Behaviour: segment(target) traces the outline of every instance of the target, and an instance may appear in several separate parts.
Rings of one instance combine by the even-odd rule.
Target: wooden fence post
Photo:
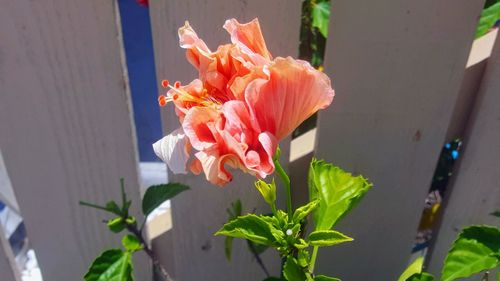
[[[169,174],[169,180],[186,183],[193,188],[172,201],[172,213],[173,229],[168,233],[158,238],[154,243],[154,248],[168,268],[174,268],[174,276],[176,280],[259,280],[264,279],[264,275],[246,248],[245,242],[235,239],[232,261],[228,262],[224,256],[224,237],[213,237],[214,232],[227,220],[226,208],[239,197],[242,201],[244,212],[269,212],[268,207],[252,186],[254,179],[235,171],[235,180],[222,190],[207,183],[203,176],[182,176]],[[185,59],[185,51],[179,47],[177,31],[187,19],[201,37],[213,51],[220,44],[230,42],[230,37],[222,27],[226,19],[235,18],[244,23],[258,16],[269,49],[274,56],[298,56],[301,1],[293,0],[263,1],[265,0],[237,1],[227,0],[219,1],[166,0],[150,1],[150,8],[158,82],[165,78],[171,81],[179,80],[186,84],[197,77],[197,72]],[[179,126],[178,118],[173,114],[173,108],[168,107],[166,111],[162,109],[164,132],[168,133]],[[280,263],[278,255],[268,250],[262,258],[273,275],[279,275]],[[284,152],[283,159],[288,159],[289,141],[283,141],[281,145]]]
[[[2,281],[21,281],[20,273],[18,268],[10,246],[6,238],[5,239],[4,230],[0,224],[0,273],[2,277]]]
[[[337,247],[319,250],[317,272],[339,277],[344,280],[395,280],[407,265],[422,209],[450,119],[452,106],[457,95],[479,15],[484,1],[453,0],[439,1],[428,0],[418,1],[389,0],[361,2],[348,0],[333,0],[331,21],[325,61],[326,71],[332,78],[336,94],[333,106],[319,115],[317,155],[352,172],[362,174],[370,179],[375,185],[355,210],[340,223],[339,229],[355,238],[355,242]]]
[[[491,57],[487,61],[485,71],[468,125],[465,133],[464,144],[464,149],[460,158],[458,166],[454,173],[456,175],[448,191],[448,195],[438,235],[434,246],[429,264],[429,271],[439,276],[440,272],[447,252],[456,238],[460,230],[469,225],[478,224],[500,225],[500,219],[489,214],[500,209],[500,121],[500,73],[500,36],[497,37]]]
[[[79,206],[77,201],[82,200],[104,203],[109,199],[120,198],[119,178],[124,176],[127,186],[127,190],[137,213],[139,202],[136,149],[132,122],[126,71],[124,63],[119,16],[115,1],[88,0],[79,1],[51,0],[42,2],[34,1],[3,1],[0,12],[0,145],[7,170],[26,225],[28,236],[37,256],[44,280],[81,280],[92,260],[106,247],[120,247],[119,237],[111,233],[101,221],[109,216],[99,211]],[[150,269],[144,256],[137,260],[136,280],[148,280]]]

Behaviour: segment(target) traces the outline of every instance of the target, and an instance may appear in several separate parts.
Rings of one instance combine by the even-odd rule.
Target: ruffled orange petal
[[[257,79],[248,84],[245,94],[245,98],[252,113],[253,118],[257,120],[263,132],[267,131],[274,135],[279,140],[281,140],[291,133],[301,123],[317,111],[326,107],[333,101],[334,94],[330,80],[325,74],[316,70],[308,63],[304,61],[291,59],[291,57],[283,58],[277,57],[269,67],[270,79]]]
[[[261,31],[260,26],[258,19],[255,19],[248,23],[242,24],[233,18],[226,21],[223,27],[226,29],[231,36],[231,42],[239,47],[241,50],[252,58],[253,61],[261,65],[265,64],[270,61],[272,57],[267,48]]]

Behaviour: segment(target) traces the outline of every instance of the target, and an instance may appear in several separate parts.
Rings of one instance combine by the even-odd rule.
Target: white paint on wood
[[[137,160],[126,73],[123,56],[118,12],[115,1],[88,0],[82,1],[51,0],[47,1],[4,1],[0,12],[0,143],[7,170],[25,222],[30,241],[36,253],[45,280],[80,280],[93,259],[106,247],[120,247],[120,236],[112,234],[101,221],[109,216],[99,211],[78,206],[79,200],[103,203],[110,199],[120,199],[119,179],[124,176],[128,193],[134,204],[134,214],[138,214],[139,198],[139,182],[137,172]],[[137,280],[148,280],[150,269],[143,255],[137,262]]]
[[[500,38],[497,38],[492,55],[488,60],[485,72],[466,131],[464,142],[464,149],[461,155],[458,166],[455,170],[455,176],[447,191],[447,202],[436,241],[431,256],[429,270],[438,277],[447,252],[460,230],[469,225],[478,224],[500,225],[500,219],[489,214],[500,209],[500,121],[500,60]]]
[[[292,162],[314,151],[315,146],[316,142],[316,130],[315,128],[307,132],[292,140],[290,146],[290,161]]]
[[[496,28],[495,30],[475,40],[472,46],[469,56],[466,68],[461,84],[460,90],[456,99],[452,115],[446,136],[446,141],[450,141],[454,139],[463,137],[466,124],[472,110],[483,76],[484,70],[487,64],[487,59],[491,54],[498,32]]]
[[[265,203],[253,187],[254,178],[235,171],[235,180],[225,188],[221,189],[207,183],[203,176],[189,176],[169,175],[169,180],[182,182],[191,186],[192,190],[185,192],[172,201],[173,228],[167,234],[156,239],[153,243],[157,252],[177,280],[262,280],[264,276],[255,261],[248,253],[246,244],[240,240],[234,240],[233,260],[229,263],[224,256],[224,237],[213,237],[214,232],[219,229],[227,219],[226,209],[237,197],[242,200],[245,212],[269,212]],[[301,1],[280,0],[274,1],[252,0],[197,1],[187,0],[163,0],[150,2],[150,9],[158,80],[167,79],[171,81],[179,80],[186,84],[197,76],[195,69],[186,61],[185,51],[178,46],[177,30],[187,19],[201,38],[205,40],[210,49],[215,50],[219,44],[231,42],[229,36],[222,26],[227,18],[236,18],[242,23],[258,17],[269,49],[274,56],[297,56],[299,43],[300,17]],[[164,129],[166,133],[178,127],[179,123],[169,105],[166,110],[162,110]],[[279,275],[280,263],[278,255],[272,251],[267,251],[263,258],[272,274]],[[283,159],[288,159],[289,141],[282,141]]]
[[[375,185],[358,206],[337,227],[356,240],[352,243],[320,250],[317,265],[318,272],[339,277],[344,280],[395,280],[405,267],[408,260],[423,206],[450,118],[453,104],[458,92],[472,41],[478,17],[484,1],[453,0],[439,1],[428,0],[418,1],[402,1],[398,0],[368,1],[334,0],[325,60],[326,72],[332,77],[336,95],[333,105],[319,115],[317,156],[323,158],[349,171],[368,177]]]
[[[474,41],[469,56],[467,63],[467,68],[482,61],[489,58],[491,54],[498,32],[497,27],[483,36]]]

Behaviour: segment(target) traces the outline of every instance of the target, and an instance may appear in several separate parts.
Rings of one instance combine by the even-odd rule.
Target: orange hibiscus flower
[[[159,102],[162,107],[171,101],[174,105],[181,124],[180,128],[153,144],[156,154],[176,173],[185,173],[187,165],[194,173],[204,172],[208,181],[221,187],[233,178],[226,166],[243,170],[259,178],[263,178],[273,173],[275,167],[272,159],[276,151],[278,142],[286,137],[302,122],[320,109],[324,108],[331,104],[334,94],[329,78],[323,73],[316,70],[307,62],[290,58],[277,57],[273,59],[267,48],[257,19],[243,25],[234,19],[230,19],[223,25],[231,37],[231,44],[219,46],[215,52],[210,51],[206,44],[199,38],[188,22],[179,29],[180,46],[186,49],[186,58],[199,72],[199,77],[183,87],[178,82],[172,86],[165,80],[162,85],[171,89],[165,94],[159,97]],[[194,159],[188,164],[190,152],[194,152]]]

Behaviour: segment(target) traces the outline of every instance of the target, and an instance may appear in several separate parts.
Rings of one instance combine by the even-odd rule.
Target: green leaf
[[[122,239],[122,243],[126,250],[133,252],[138,251],[143,249],[143,246],[136,236],[128,234],[129,235],[125,235]]]
[[[453,244],[444,262],[444,266],[442,270],[442,281],[450,281],[455,279],[468,277],[476,273],[493,268],[499,264],[500,234],[500,229],[488,226],[472,226],[463,230],[459,235],[457,239]]]
[[[261,180],[256,181],[255,184],[256,189],[260,192],[266,202],[267,203],[272,206],[275,204],[276,198],[276,186],[273,178],[272,183],[267,183]]]
[[[297,258],[297,262],[299,266],[304,267],[304,268],[308,266],[310,261],[310,257],[309,252],[305,250],[300,250],[302,251],[298,251]]]
[[[414,273],[413,275],[403,281],[434,281],[434,276],[428,273],[423,272],[421,273]]]
[[[314,212],[313,215],[316,225],[316,230],[325,230],[330,229],[358,203],[364,195],[373,185],[360,175],[355,177],[339,168],[320,160],[313,159],[309,173],[309,183],[310,201],[320,200],[319,205]]]
[[[500,217],[500,211],[496,211],[492,213],[490,214],[497,217]]]
[[[276,230],[272,224],[272,219],[266,216],[259,216],[252,214],[248,214],[250,215],[241,216],[225,224],[220,230],[215,233],[215,235],[223,235],[236,238],[243,238],[251,241],[257,243],[272,246],[277,240],[277,236],[283,236],[282,231]]]
[[[84,278],[85,281],[133,281],[132,273],[133,271],[133,267],[131,261],[131,253],[127,252],[117,249],[111,249],[104,252],[97,258],[94,261],[85,275]]]
[[[417,273],[421,273],[423,271],[422,270],[424,259],[421,255],[420,257],[418,257],[410,264],[400,276],[398,279],[398,281],[405,281],[413,275]]]
[[[286,261],[283,267],[283,275],[287,281],[304,281],[306,280],[306,276],[304,272],[297,262],[292,256],[288,256]]]
[[[307,204],[296,209],[296,210],[293,215],[292,221],[296,223],[298,223],[308,215],[315,209],[318,207],[320,200],[313,200]]]
[[[127,225],[131,225],[135,226],[137,223],[136,218],[132,216],[129,216],[125,221],[125,222]]]
[[[185,185],[177,183],[169,183],[167,184],[155,185],[148,188],[145,193],[142,202],[142,210],[144,215],[147,216],[157,207],[159,206],[165,201],[172,198],[178,194],[184,191],[189,189],[189,187]]]
[[[107,225],[110,230],[115,233],[118,233],[122,231],[126,228],[126,224],[121,217],[117,217],[112,219],[107,222]]]
[[[304,249],[308,247],[309,247],[309,243],[307,242],[303,239],[299,238],[295,244],[294,242],[294,247],[300,250]]]
[[[324,275],[318,275],[314,277],[314,281],[341,281],[340,279],[326,276]]]
[[[106,203],[106,208],[108,211],[113,213],[117,215],[122,215],[121,210],[120,208],[115,201],[110,201]]]
[[[495,4],[490,6],[482,11],[478,26],[476,32],[476,38],[480,37],[488,32],[489,29],[493,27],[496,21],[500,19],[500,1]]]
[[[486,246],[497,255],[500,255],[500,228],[492,226],[484,225],[475,225],[464,228],[460,234],[459,237],[467,239],[477,240],[480,243]]]
[[[321,34],[326,38],[328,37],[328,29],[330,14],[330,4],[327,0],[323,2],[313,4],[312,13],[311,12],[312,18],[312,26],[318,28]]]
[[[309,240],[309,244],[313,246],[330,246],[342,243],[347,242],[353,241],[353,238],[347,236],[337,231],[331,230],[318,230],[320,231],[315,231],[310,234],[308,238]]]

